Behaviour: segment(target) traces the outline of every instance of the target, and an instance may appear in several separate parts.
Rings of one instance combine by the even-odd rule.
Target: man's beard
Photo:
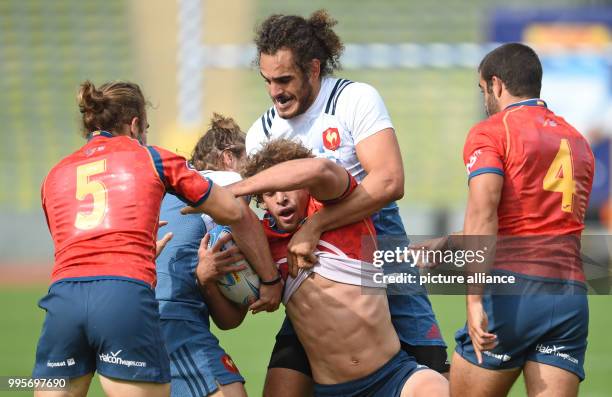
[[[303,96],[298,101],[299,105],[297,110],[295,116],[300,115],[306,112],[315,99],[311,98],[313,89],[308,80],[305,78],[302,85],[305,91]]]
[[[487,97],[485,105],[485,110],[487,114],[488,117],[492,116],[500,111],[499,104],[499,103],[492,94],[492,91]]]
[[[296,95],[296,100],[298,103],[298,107],[295,112],[295,113],[287,117],[284,117],[279,114],[280,117],[286,119],[290,119],[298,116],[306,112],[310,106],[314,102],[314,98],[311,98],[313,91],[313,87],[309,82],[308,78],[304,78],[300,91],[304,94],[297,97]]]

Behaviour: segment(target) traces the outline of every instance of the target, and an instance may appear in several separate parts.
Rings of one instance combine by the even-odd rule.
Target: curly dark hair
[[[320,77],[330,74],[335,70],[341,69],[339,59],[345,47],[332,28],[338,22],[331,18],[327,11],[322,9],[316,11],[307,19],[301,16],[276,14],[269,17],[257,28],[255,42],[258,52],[255,64],[259,64],[260,54],[274,55],[280,49],[287,48],[292,51],[297,65],[304,73],[308,72],[310,64],[313,59],[319,59],[321,66]]]
[[[236,157],[241,158],[245,153],[245,141],[246,135],[240,128],[233,118],[227,117],[217,113],[213,113],[209,128],[196,144],[193,150],[190,161],[193,166],[198,170],[220,170],[221,166],[221,155],[224,150],[230,150]]]
[[[258,173],[275,165],[288,161],[298,159],[311,158],[315,157],[312,151],[299,142],[283,138],[279,138],[268,141],[264,144],[259,151],[254,154],[249,156],[245,165],[242,171],[242,175],[245,179]],[[257,204],[261,204],[262,200],[262,196],[258,195],[255,197]]]

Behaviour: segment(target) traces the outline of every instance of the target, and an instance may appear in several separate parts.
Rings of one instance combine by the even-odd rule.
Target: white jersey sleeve
[[[226,186],[239,181],[242,180],[241,175],[235,172],[227,171],[215,171],[205,170],[200,172],[201,176],[209,178],[214,184],[221,186]],[[202,214],[201,217],[205,224],[207,232],[216,226],[216,224],[210,216],[206,214]]]
[[[355,82],[347,86],[338,100],[336,112],[336,116],[341,123],[350,131],[353,137],[355,145],[364,139],[378,132],[387,128],[393,128],[391,120],[385,105],[377,90],[373,87],[365,83]]]
[[[214,182],[212,183],[222,186],[226,186],[237,182],[242,179],[239,173],[234,172],[230,171],[214,171],[207,170],[203,171],[199,171],[201,175],[208,178]]]

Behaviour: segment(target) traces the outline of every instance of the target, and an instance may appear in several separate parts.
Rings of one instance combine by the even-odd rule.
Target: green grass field
[[[29,375],[33,364],[36,344],[44,316],[44,312],[36,307],[37,300],[44,295],[46,288],[42,286],[18,287],[3,287],[0,291],[0,310],[4,318],[3,325],[0,331],[0,375],[21,376]],[[230,331],[215,331],[223,346],[232,356],[247,381],[246,385],[249,395],[256,396],[261,394],[266,367],[274,336],[282,320],[284,314],[280,311],[273,314],[264,313],[248,317],[240,328]],[[609,314],[612,297],[606,296],[590,296],[590,322],[589,343],[586,361],[586,369],[587,379],[582,383],[580,395],[589,397],[610,396],[612,388],[612,365],[609,359],[612,355],[612,340],[609,336],[609,331],[612,327],[612,318]],[[450,347],[454,347],[453,333],[464,323],[464,307],[463,298],[459,296],[433,296],[432,300],[445,338]],[[96,379],[90,391],[89,396],[104,396]],[[511,396],[520,396],[525,395],[522,384],[516,384]],[[26,396],[32,393],[21,392],[0,392],[0,396]]]

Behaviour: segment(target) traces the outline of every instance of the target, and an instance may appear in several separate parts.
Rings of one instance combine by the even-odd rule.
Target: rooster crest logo
[[[221,361],[225,368],[229,371],[233,373],[239,373],[239,371],[235,364],[229,355],[226,354],[221,357]]]
[[[323,133],[323,143],[326,148],[333,151],[337,149],[340,145],[341,141],[340,139],[340,135],[337,128],[327,128]]]

